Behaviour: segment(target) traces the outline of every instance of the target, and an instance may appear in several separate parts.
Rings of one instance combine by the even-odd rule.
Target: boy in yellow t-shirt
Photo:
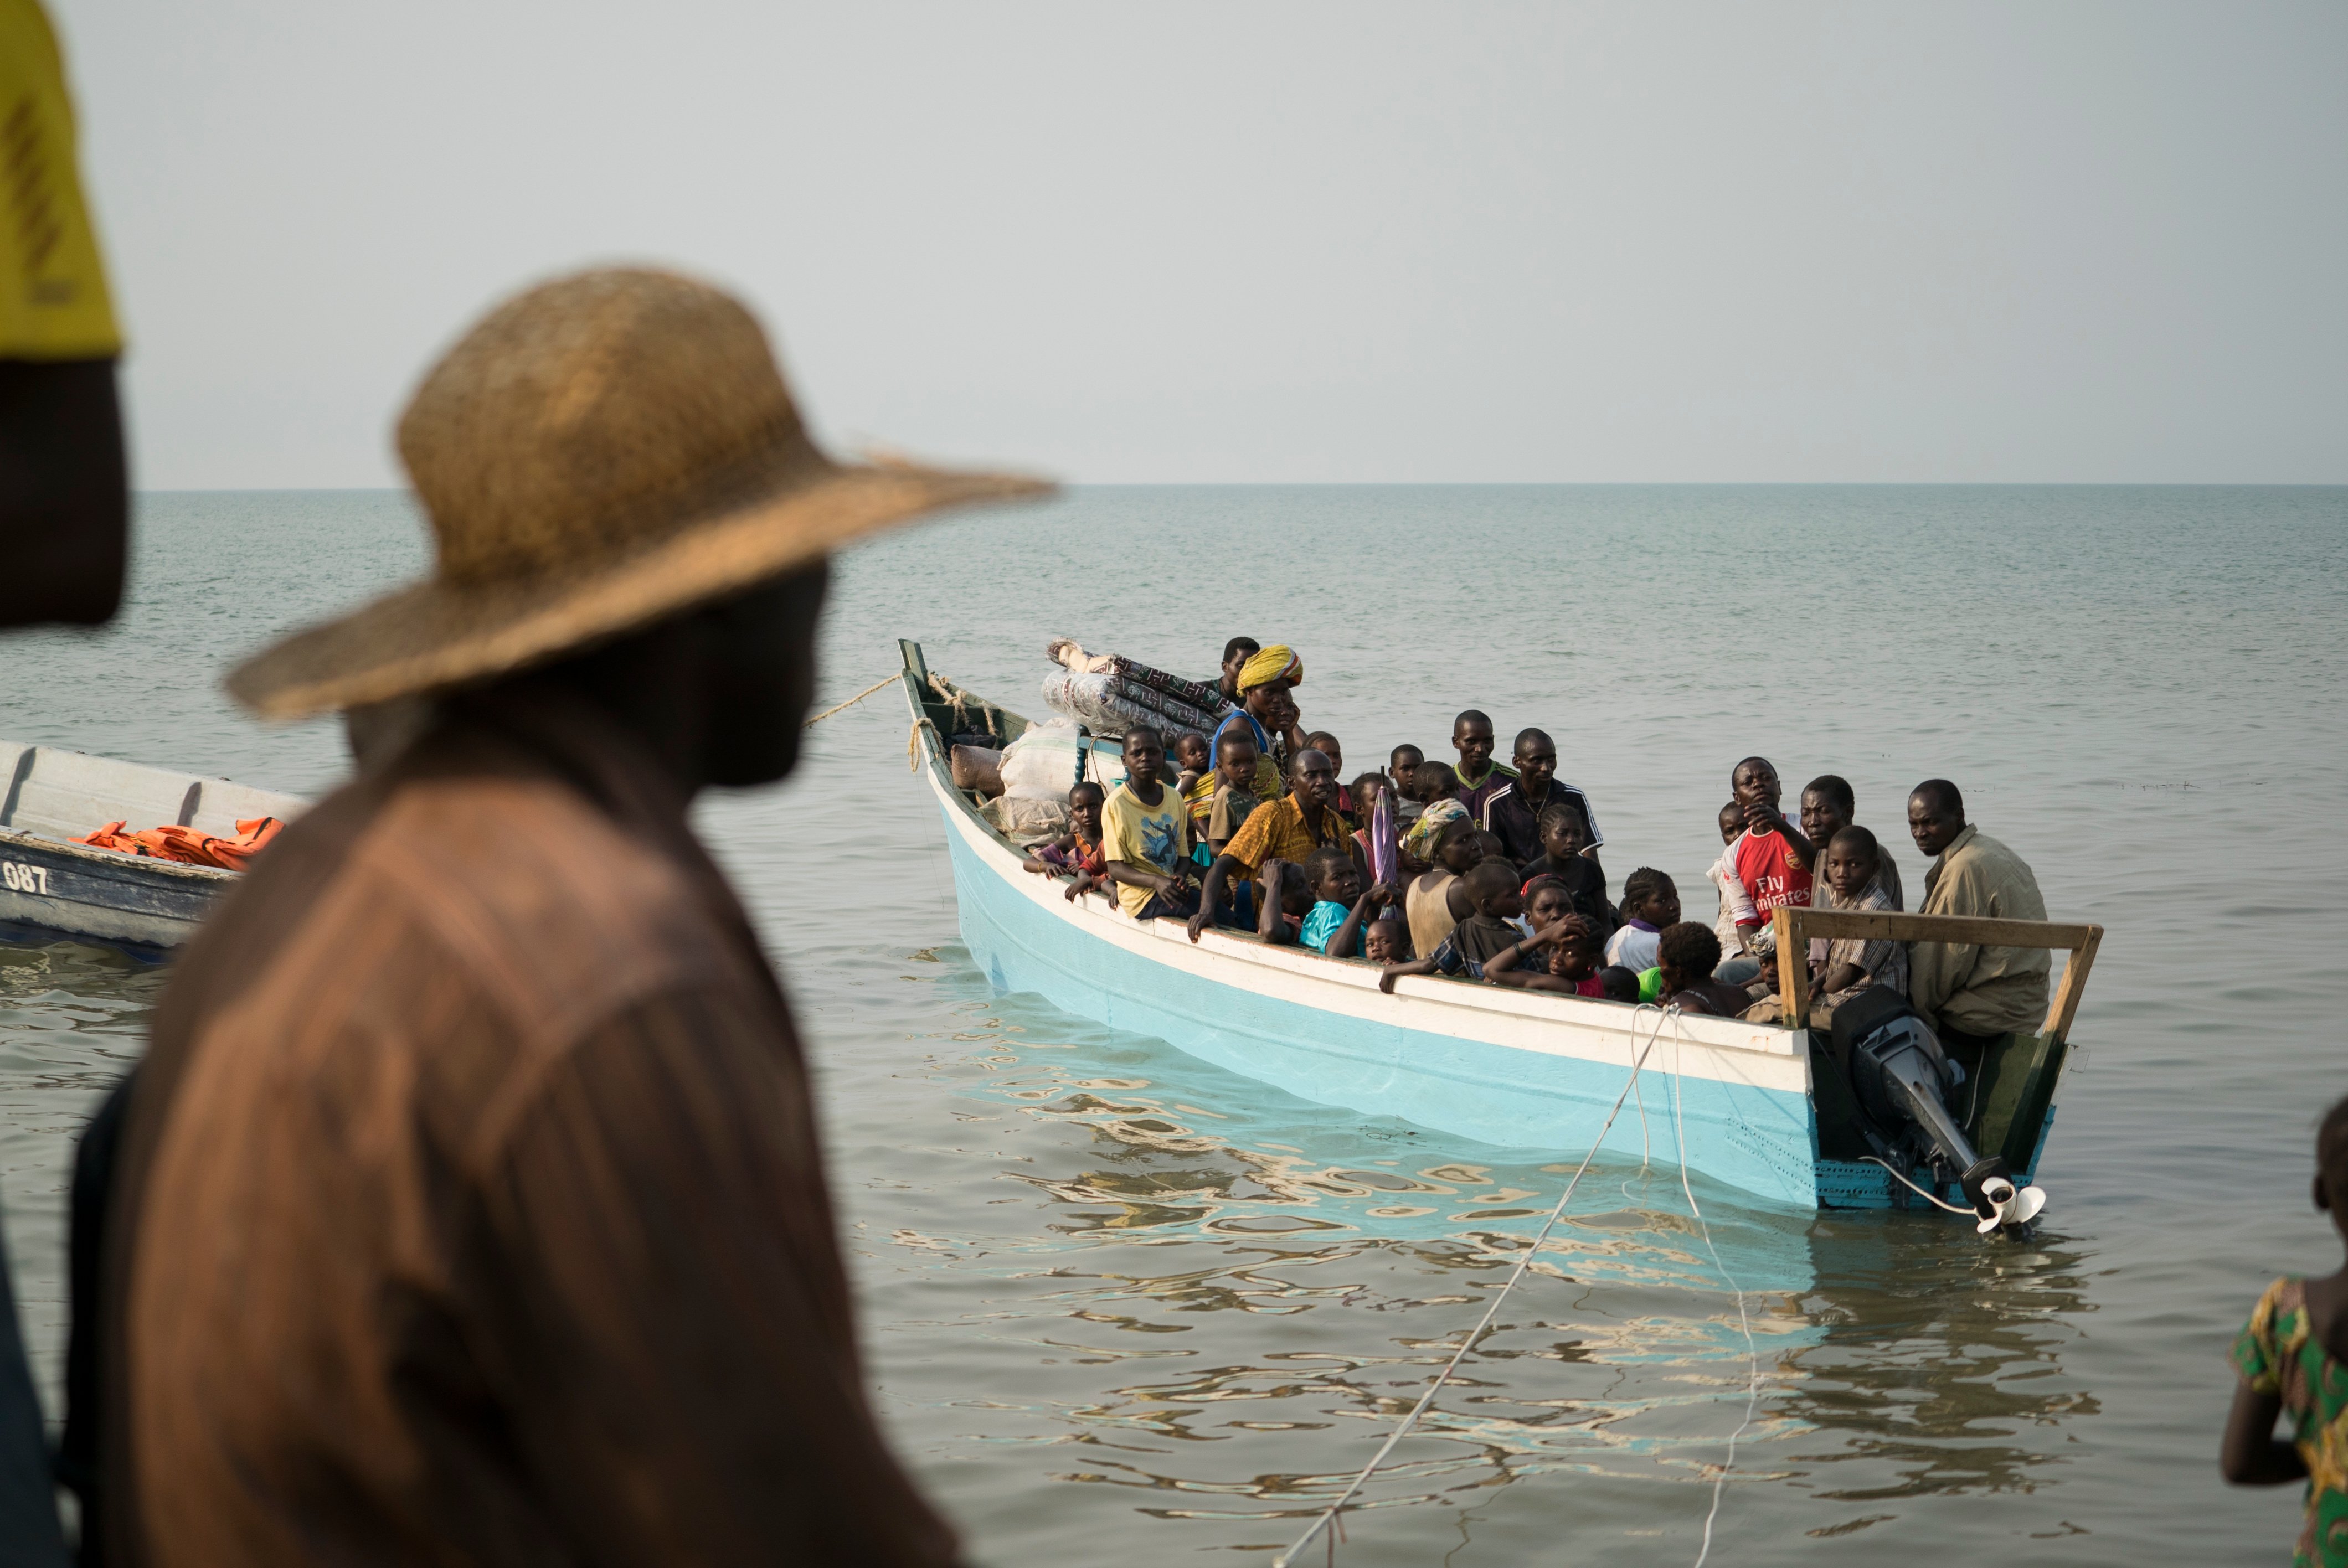
[[[1159,776],[1164,762],[1163,742],[1159,730],[1143,726],[1128,732],[1122,744],[1127,780],[1109,794],[1103,809],[1102,840],[1109,879],[1116,884],[1120,907],[1138,920],[1169,915],[1189,916],[1198,908],[1197,892],[1187,885],[1190,872],[1191,822],[1189,802]]]

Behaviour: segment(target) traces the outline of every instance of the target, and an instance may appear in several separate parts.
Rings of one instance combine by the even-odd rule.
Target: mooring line
[[[1641,1003],[1632,1021],[1632,1043],[1636,1044],[1637,1013],[1656,1012],[1655,1027],[1645,1046],[1632,1060],[1631,1073],[1591,1147],[1573,1174],[1553,1209],[1483,1315],[1387,1440],[1336,1501],[1324,1510],[1295,1541],[1273,1560],[1272,1568],[1289,1568],[1298,1553],[1334,1522],[1418,1420],[1469,1350],[1480,1341],[1509,1294],[1519,1281],[1561,1217],[1583,1173],[1588,1170],[1638,1079],[1644,1061],[1659,1040],[1664,1017],[1676,1017],[1677,1009]]]
[[[1758,1358],[1749,1322],[1746,1293],[1721,1260],[1707,1224],[1693,1194],[1686,1159],[1681,1095],[1684,1036],[1676,1008],[1670,1012],[1674,1033],[1674,1060],[1672,1078],[1673,1116],[1684,1192],[1715,1267],[1735,1294],[1740,1324],[1748,1350],[1748,1401],[1741,1424],[1730,1435],[1724,1461],[1715,1474],[1711,1503],[1705,1518],[1700,1553],[1693,1568],[1702,1568],[1708,1558],[1725,1481],[1734,1466],[1736,1444],[1755,1419],[1758,1396]]]
[[[851,697],[804,721],[803,728],[811,726],[862,701],[890,685],[902,680],[901,671],[886,677]]]

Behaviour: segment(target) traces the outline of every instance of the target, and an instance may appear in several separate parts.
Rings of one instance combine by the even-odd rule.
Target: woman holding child
[[[1241,706],[1219,724],[1210,748],[1219,747],[1222,735],[1242,729],[1254,740],[1259,758],[1255,794],[1267,800],[1282,793],[1281,758],[1303,753],[1306,744],[1299,712],[1291,694],[1303,676],[1301,658],[1289,646],[1277,644],[1258,651],[1244,660],[1235,679]]]

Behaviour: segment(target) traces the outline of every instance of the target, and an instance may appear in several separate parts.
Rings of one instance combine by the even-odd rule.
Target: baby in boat
[[[1207,737],[1193,730],[1183,730],[1174,736],[1170,749],[1179,770],[1176,788],[1189,804],[1193,842],[1202,839],[1211,813],[1212,798],[1218,784]]]
[[[1370,962],[1383,966],[1405,961],[1408,956],[1407,928],[1403,921],[1389,917],[1372,921],[1364,932],[1365,957]]]
[[[1395,897],[1391,886],[1379,882],[1364,892],[1362,873],[1353,855],[1339,847],[1323,847],[1312,853],[1303,868],[1315,900],[1301,924],[1297,938],[1303,946],[1338,958],[1354,957],[1362,926]]]
[[[1075,877],[1065,897],[1072,900],[1107,879],[1107,862],[1102,842],[1102,819],[1106,795],[1099,784],[1085,780],[1075,784],[1067,794],[1070,831],[1035,845],[1023,863],[1024,871],[1048,876],[1071,875]]]
[[[1389,992],[1401,976],[1440,974],[1482,979],[1485,964],[1496,955],[1517,945],[1525,936],[1513,921],[1524,907],[1513,865],[1496,857],[1477,863],[1449,891],[1459,893],[1472,910],[1427,957],[1388,967],[1381,976],[1380,989]]]

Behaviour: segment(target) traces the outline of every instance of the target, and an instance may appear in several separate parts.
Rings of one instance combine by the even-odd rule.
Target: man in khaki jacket
[[[2051,958],[2046,949],[1917,941],[1910,954],[1910,1000],[1947,1042],[1978,1048],[2009,1032],[2035,1030],[2047,1012]],[[1953,783],[1935,778],[1918,785],[1908,799],[1909,825],[1920,851],[1934,859],[1926,875],[1922,914],[2044,921],[2045,905],[2030,867],[2013,851],[1966,821],[1961,793]]]

